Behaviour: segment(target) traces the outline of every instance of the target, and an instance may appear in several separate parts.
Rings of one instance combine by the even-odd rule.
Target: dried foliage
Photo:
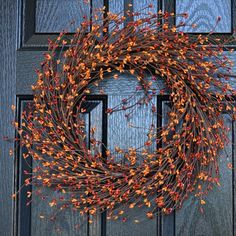
[[[182,32],[181,27],[185,25],[172,26],[168,24],[169,20],[175,17],[187,18],[187,14],[177,15],[159,12],[156,14],[148,13],[141,17],[139,13],[132,13],[136,20],[128,22],[124,16],[109,13],[103,22],[95,15],[93,22],[85,20],[70,40],[64,31],[56,40],[49,43],[49,51],[37,72],[38,78],[37,83],[32,88],[34,92],[33,104],[22,115],[23,122],[19,132],[21,136],[21,145],[26,148],[25,158],[32,158],[39,163],[33,170],[33,175],[26,180],[25,185],[34,184],[43,188],[51,188],[63,194],[74,193],[49,202],[51,206],[58,206],[62,209],[71,206],[82,214],[107,211],[107,218],[117,219],[123,217],[125,206],[131,208],[144,206],[148,208],[147,217],[152,218],[157,211],[167,214],[180,207],[189,194],[194,191],[201,204],[205,204],[204,195],[215,185],[219,185],[219,169],[218,162],[219,152],[224,149],[227,138],[227,131],[225,127],[222,113],[226,111],[233,116],[235,109],[231,99],[235,92],[229,84],[232,63],[224,54],[224,45],[230,43],[212,39],[212,33],[205,35],[189,35]],[[143,90],[146,96],[138,103],[149,103],[158,92],[155,86],[162,79],[166,87],[158,93],[169,94],[172,105],[168,124],[161,129],[151,128],[148,137],[142,148],[124,150],[118,147],[113,151],[106,149],[106,156],[102,155],[96,139],[91,139],[91,150],[86,146],[83,113],[83,103],[90,92],[91,85],[96,86],[105,78],[118,79],[118,72],[128,72],[136,77],[140,84],[139,90]],[[108,109],[107,113],[111,114],[118,110],[126,110],[131,108],[125,105],[126,101],[121,101],[122,106]],[[116,161],[116,153],[123,156],[125,162]],[[158,146],[153,152],[148,149],[153,144]],[[156,106],[152,105],[153,114],[157,114]],[[151,80],[147,78],[147,74],[151,75]]]

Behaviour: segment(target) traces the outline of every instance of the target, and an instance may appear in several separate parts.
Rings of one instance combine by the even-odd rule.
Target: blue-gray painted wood
[[[31,94],[31,85],[35,82],[36,78],[34,68],[37,68],[42,58],[42,52],[38,52],[36,46],[42,44],[42,37],[45,43],[49,35],[35,35],[31,39],[31,51],[21,51],[17,52],[17,84],[15,92],[15,49],[16,41],[15,37],[16,24],[15,20],[16,10],[15,2],[11,0],[6,1],[0,0],[2,2],[0,11],[5,13],[1,15],[1,24],[4,30],[0,36],[4,46],[1,52],[5,59],[1,64],[1,92],[1,110],[2,122],[0,124],[1,134],[11,134],[15,131],[9,126],[5,125],[6,120],[8,123],[13,117],[9,107],[14,101],[14,94]],[[233,229],[236,231],[236,223],[233,224],[233,214],[236,215],[235,209],[236,199],[233,200],[233,191],[235,196],[236,192],[235,188],[233,189],[233,183],[228,179],[233,176],[225,167],[228,161],[225,157],[221,163],[222,173],[222,188],[216,189],[214,191],[207,201],[208,204],[205,215],[201,218],[197,209],[195,198],[191,197],[185,204],[183,209],[176,212],[176,228],[173,230],[173,224],[174,216],[172,215],[162,218],[161,225],[159,225],[161,235],[166,236],[179,235],[202,235],[206,236],[217,235],[232,235]],[[194,1],[189,5],[190,1],[177,0],[176,6],[178,11],[190,11],[190,19],[194,20],[201,18],[202,26],[202,30],[211,28],[220,12],[222,17],[223,30],[218,32],[229,32],[229,0],[224,1],[220,0],[215,1],[215,5],[204,1]],[[10,197],[13,182],[12,178],[13,164],[12,160],[8,156],[8,147],[12,144],[4,143],[0,151],[3,158],[0,162],[0,179],[4,180],[2,185],[0,185],[0,191],[5,193],[0,196],[0,235],[11,235],[12,225],[12,220],[11,216],[12,208],[12,201]],[[112,236],[141,235],[145,235],[149,236],[156,235],[157,226],[156,221],[146,221],[136,225],[131,224],[129,221],[125,224],[114,222],[107,222],[107,235]],[[130,93],[135,86],[135,83],[132,77],[126,75],[122,75],[120,80],[108,79],[103,81],[97,90],[103,88],[105,93],[109,95],[110,104],[115,103],[123,97]],[[90,227],[89,231],[91,235],[100,235],[101,231],[100,216]],[[110,10],[116,12],[125,9],[123,1],[110,0]],[[66,229],[75,222],[76,216],[68,212],[66,215],[66,220],[62,222]],[[47,227],[37,223],[31,227],[38,230],[38,235],[51,235],[50,231],[42,231]],[[110,124],[113,123],[122,126],[121,122],[122,116],[118,116],[110,119]],[[138,10],[139,6],[143,5],[150,0],[134,1],[133,8]],[[173,1],[165,2],[164,7],[171,5],[173,8]],[[43,16],[47,9],[42,9],[37,11]],[[235,148],[229,148],[234,154],[231,158],[235,158]],[[236,62],[236,54],[231,54],[232,59]],[[51,26],[46,25],[46,28],[53,26],[55,30],[55,24],[53,21]],[[138,122],[142,123],[144,115],[141,115],[142,119]],[[54,13],[57,6],[52,6]],[[79,235],[83,235],[85,231],[82,230]],[[236,186],[236,182],[234,177],[234,186]],[[206,15],[210,12],[210,18]],[[135,142],[139,143],[138,137]],[[57,24],[66,23],[62,21]],[[206,26],[205,22],[211,26]],[[137,216],[137,211],[133,216]],[[202,3],[201,7],[197,6]],[[121,136],[125,134],[119,133]],[[190,224],[186,224],[189,220]],[[120,139],[117,137],[116,141]],[[227,201],[223,202],[225,198]]]
[[[109,0],[109,10],[110,12],[118,14],[119,13],[123,13],[125,4],[124,0]]]
[[[38,33],[44,33],[61,32],[62,30],[66,30],[69,32],[76,32],[77,27],[84,21],[83,17],[90,18],[90,5],[89,1],[85,4],[83,0],[36,0],[36,27],[35,31]]]
[[[71,209],[61,211],[56,208],[49,207],[49,203],[53,198],[57,198],[61,195],[59,193],[47,188],[43,189],[43,194],[48,197],[44,200],[41,200],[40,197],[34,194],[32,196],[32,203],[26,207],[26,203],[30,200],[26,196],[28,191],[32,191],[27,187],[20,192],[18,212],[19,222],[18,231],[17,235],[21,235],[25,236],[29,235],[42,236],[40,235],[48,236],[61,234],[71,236],[75,235],[88,236],[86,235],[95,236],[101,234],[101,221],[100,214],[88,217],[93,221],[89,224],[86,216],[80,216],[79,211],[74,211]],[[89,130],[93,127],[97,127],[95,134],[96,139],[102,141],[103,137],[102,135],[103,131],[102,125],[103,115],[103,107],[104,105],[103,100],[95,100],[86,102],[86,106],[87,112],[84,116],[86,124],[87,142],[89,146],[90,134]],[[22,156],[24,151],[19,148],[19,187],[24,183],[24,179],[28,177],[23,172],[27,170],[29,173],[31,170],[30,165],[34,168],[38,165],[36,160],[31,164],[24,164],[25,161]],[[22,111],[27,109],[27,104],[32,101],[32,96],[30,97],[20,96],[19,107],[19,117]],[[50,220],[51,216],[55,216],[55,220]],[[33,186],[34,191],[37,191],[37,187]],[[28,163],[31,159],[27,159]]]
[[[139,1],[133,1],[133,6],[134,12],[142,12],[142,14],[138,17],[148,17],[148,13],[150,12],[153,13],[157,13],[158,11],[158,0],[143,0]],[[152,7],[148,6],[151,5],[152,5]]]
[[[0,64],[0,115],[1,119],[0,124],[0,236],[9,236],[13,234],[13,210],[14,202],[12,198],[14,182],[14,157],[10,157],[9,152],[10,149],[14,150],[14,142],[3,141],[4,137],[14,138],[15,133],[11,123],[14,119],[14,112],[11,111],[11,105],[15,104],[16,72],[16,63],[17,27],[17,0],[0,0],[0,40],[1,44],[0,55],[1,59]]]
[[[220,236],[222,235],[233,236],[233,204],[234,206],[233,191],[234,192],[232,179],[233,171],[228,168],[228,164],[232,164],[234,156],[234,153],[232,152],[232,148],[235,144],[232,143],[233,136],[234,134],[232,128],[232,121],[228,114],[225,118],[225,122],[226,126],[230,128],[229,135],[229,143],[219,157],[220,175],[220,186],[214,187],[204,199],[206,201],[206,205],[203,206],[204,211],[202,214],[199,209],[200,207],[200,203],[193,194],[185,201],[181,209],[176,211],[176,228],[177,236],[199,235],[206,236]]]
[[[82,4],[84,0],[79,0],[65,1],[61,0],[59,1],[53,0],[49,1],[41,0],[19,0],[21,4],[20,5],[19,9],[21,17],[20,16],[22,27],[22,32],[20,45],[21,49],[28,50],[42,50],[47,49],[48,41],[49,37],[52,40],[56,39],[58,32],[61,32],[63,30],[67,30],[70,34],[74,33],[79,26],[83,20],[83,16],[86,15],[89,20],[90,18],[90,14],[95,12],[95,9],[103,7],[103,0],[92,1],[91,4]],[[99,14],[101,19],[103,18],[102,14]]]
[[[216,222],[219,224],[221,218],[223,217],[225,223],[223,229],[219,232],[225,232],[222,230],[232,229],[232,217],[230,211],[232,211],[232,184],[229,180],[226,168],[223,172],[222,178],[226,178],[224,182],[227,189],[228,187],[231,191],[224,191],[223,195],[219,196],[214,193],[214,197],[209,202],[212,209],[210,209],[211,214],[206,214],[205,218],[201,218],[205,223],[204,223],[195,222],[199,219],[196,215],[200,213],[195,205],[196,203],[195,198],[191,198],[186,203],[184,208],[176,213],[176,229],[177,235],[197,235],[213,235],[211,229],[214,229]],[[118,80],[108,79],[103,81],[97,89],[98,90],[103,89],[104,91],[109,97],[111,105],[117,101],[131,93],[137,84],[137,82],[130,76],[124,74]],[[18,52],[18,61],[19,63],[17,77],[19,86],[21,89],[17,92],[27,93],[31,93],[31,84],[35,81],[34,77],[34,73],[31,66],[27,66],[32,58],[40,59],[41,52]],[[140,230],[138,226],[127,223],[126,225],[112,222],[107,222],[107,229],[108,235],[125,235],[126,233],[131,234]],[[116,117],[112,120],[110,117],[110,125],[114,127],[117,126],[121,127],[121,117]],[[149,225],[152,222],[144,222],[147,227],[141,227],[144,236],[144,231],[150,233],[146,235],[152,235],[151,231],[145,231],[148,229],[154,229],[154,227]],[[164,219],[162,229],[163,235],[168,235],[169,225],[164,223]],[[195,223],[190,228],[186,227],[186,219],[190,219],[188,220]],[[228,209],[227,213],[219,215],[213,213],[213,207],[217,213],[220,208],[224,213]],[[223,198],[228,199],[226,206],[224,206],[224,202],[221,202]],[[195,230],[197,229],[201,230],[204,225],[205,224],[205,232]],[[114,140],[119,144],[119,136]],[[232,53],[231,58],[233,59],[236,57]],[[34,59],[34,63],[38,64],[38,62]],[[124,135],[121,131],[119,135]],[[199,224],[199,228],[194,226]],[[21,83],[25,80],[27,83]],[[127,137],[121,136],[125,139]],[[29,80],[26,80],[27,76]],[[112,142],[112,138],[109,142]],[[227,185],[225,181],[228,181]]]
[[[154,117],[150,110],[150,105],[148,106],[136,107],[133,116],[127,121],[125,118],[125,111],[118,112],[108,116],[108,148],[113,152],[116,146],[117,146],[123,149],[127,149],[130,147],[138,147],[143,146],[145,141],[147,141],[147,130],[150,126],[152,124],[156,125],[156,117]],[[146,217],[146,213],[149,208],[145,208],[137,209],[138,208],[130,209],[128,207],[125,209],[125,213],[124,217],[127,217],[127,220],[124,224],[122,221],[122,217],[116,221],[107,221],[107,235],[118,236],[126,235],[135,236],[147,236],[156,234],[157,226],[157,222],[156,218],[149,220]],[[108,107],[114,107],[122,101],[120,100],[127,98],[132,95],[135,89],[138,84],[137,80],[134,78],[129,80],[129,92],[123,92],[123,86],[119,86],[119,89],[116,89],[118,94],[110,94],[108,97]],[[137,101],[144,95],[140,94],[134,99]],[[131,124],[140,128],[134,128],[129,125]],[[153,103],[156,104],[156,99],[153,99]],[[135,219],[139,221],[139,223],[135,223]],[[121,85],[123,80],[125,80],[125,76],[121,81]],[[154,150],[155,146],[152,146],[152,150]],[[116,158],[120,161],[119,157]]]
[[[186,20],[181,17],[177,17],[177,25],[182,21],[186,22],[189,26],[181,27],[181,30],[188,32],[194,32],[201,33],[213,31],[219,33],[231,33],[231,23],[232,19],[231,10],[231,0],[176,0],[176,14],[180,14],[185,12],[189,14],[189,18]],[[215,27],[218,16],[221,16],[221,21]],[[192,23],[197,25],[196,29],[191,27]]]

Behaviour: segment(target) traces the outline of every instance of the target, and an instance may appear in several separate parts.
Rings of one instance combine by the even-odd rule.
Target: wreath
[[[21,145],[27,149],[24,158],[31,157],[39,164],[32,169],[33,173],[25,180],[25,185],[35,184],[44,188],[52,188],[61,193],[73,193],[59,199],[52,199],[50,206],[58,206],[62,209],[70,207],[79,210],[81,214],[93,214],[106,211],[108,219],[116,219],[123,216],[125,207],[132,208],[146,206],[148,219],[159,213],[168,214],[179,207],[193,190],[201,205],[205,205],[204,196],[215,185],[219,185],[219,171],[218,160],[220,151],[224,149],[227,138],[227,129],[224,125],[223,112],[227,112],[233,117],[235,110],[232,98],[236,91],[229,85],[229,80],[233,76],[231,71],[232,63],[224,53],[224,45],[229,43],[212,38],[212,34],[195,36],[184,33],[181,29],[185,23],[174,26],[169,24],[170,19],[176,17],[188,18],[186,13],[178,15],[160,11],[156,14],[139,12],[128,14],[135,19],[127,23],[127,17],[109,12],[103,21],[96,14],[93,20],[85,20],[70,39],[67,32],[62,32],[56,40],[49,42],[49,50],[44,56],[44,60],[37,72],[37,83],[32,86],[34,97],[32,104],[22,115],[23,122],[18,130],[21,136]],[[144,96],[137,104],[147,104],[158,94],[168,94],[171,104],[171,110],[168,114],[168,123],[160,129],[150,127],[148,138],[139,152],[134,148],[130,148],[126,151],[117,147],[115,151],[107,149],[104,153],[97,147],[102,144],[94,138],[89,141],[95,151],[91,151],[85,141],[85,124],[83,116],[85,109],[83,105],[91,91],[91,86],[97,86],[104,79],[119,79],[118,73],[128,72],[137,79],[140,85],[136,90],[143,90]],[[127,110],[132,106],[126,106],[127,99],[118,107],[108,108],[106,112],[110,115],[118,110]],[[165,88],[161,90],[156,89],[158,81],[163,81]],[[117,161],[116,154],[121,155],[125,161]],[[148,147],[153,144],[158,145],[153,152]],[[154,104],[151,111],[157,116],[157,110]]]

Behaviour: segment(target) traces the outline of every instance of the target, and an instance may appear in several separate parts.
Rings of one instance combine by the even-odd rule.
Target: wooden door
[[[32,100],[31,85],[37,80],[33,69],[38,67],[43,53],[47,48],[47,39],[55,37],[61,30],[67,28],[72,34],[82,19],[81,10],[89,17],[93,9],[105,5],[110,11],[117,12],[128,10],[128,4],[133,3],[131,10],[137,10],[150,3],[154,6],[154,11],[163,10],[179,13],[189,12],[188,24],[198,24],[198,28],[185,27],[185,32],[197,34],[210,32],[215,24],[217,17],[221,16],[221,21],[215,29],[218,36],[227,37],[231,35],[236,25],[236,0],[115,0],[94,0],[88,5],[84,5],[75,0],[0,0],[1,44],[1,81],[0,85],[1,97],[0,109],[1,113],[0,181],[0,235],[36,236],[66,235],[95,236],[99,235],[116,236],[152,236],[156,235],[169,236],[201,236],[231,236],[235,235],[236,227],[235,170],[227,167],[230,163],[234,168],[235,156],[235,149],[233,143],[235,139],[235,123],[225,116],[226,125],[230,128],[229,136],[230,142],[227,146],[220,163],[221,179],[221,187],[215,189],[207,196],[204,214],[200,213],[198,204],[193,195],[186,201],[182,209],[168,216],[159,216],[152,220],[148,220],[135,224],[134,221],[137,216],[145,212],[145,209],[135,210],[129,212],[132,217],[125,223],[118,221],[107,221],[104,213],[95,217],[87,216],[81,217],[78,212],[68,211],[58,214],[55,221],[46,220],[42,215],[53,213],[46,202],[32,195],[32,203],[27,206],[27,188],[23,189],[15,202],[11,197],[12,193],[17,190],[26,177],[28,164],[33,165],[32,161],[25,162],[22,157],[23,151],[11,141],[5,141],[6,137],[12,137],[16,134],[10,123],[16,118],[20,120],[20,115],[26,104]],[[113,148],[117,145],[138,146],[145,138],[145,133],[140,129],[133,130],[129,128],[127,123],[123,121],[124,117],[121,112],[111,116],[106,116],[105,108],[115,106],[118,102],[132,94],[137,84],[134,78],[123,73],[118,80],[104,80],[100,87],[94,90],[86,103],[87,111],[84,116],[88,135],[91,127],[96,126],[97,130],[95,136],[100,140],[107,144],[109,148]],[[138,126],[144,126],[153,122],[159,127],[167,121],[167,114],[169,107],[167,97],[157,95],[155,102],[158,108],[158,116],[153,120],[148,112],[148,108],[143,108],[136,111],[138,117],[131,121]],[[15,115],[10,109],[13,103],[17,107]],[[104,95],[99,95],[99,89],[104,89]],[[9,149],[13,150],[13,156],[9,157]],[[48,188],[48,194],[53,197],[53,193]],[[233,53],[232,60],[236,61]]]

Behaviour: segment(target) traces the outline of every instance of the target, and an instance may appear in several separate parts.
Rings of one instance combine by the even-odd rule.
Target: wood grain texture
[[[155,13],[159,12],[158,11],[158,0],[141,0],[137,1],[133,1],[133,8],[134,12],[140,12],[141,10],[142,14],[140,14],[140,16],[133,18],[135,19],[143,17],[148,17],[148,12]],[[147,7],[151,4],[153,7],[151,8]]]
[[[11,123],[14,119],[14,112],[11,111],[11,105],[15,103],[15,99],[16,63],[16,50],[17,40],[16,36],[17,18],[17,1],[13,0],[0,0],[0,37],[1,47],[0,54],[1,58],[0,63],[0,89],[1,93],[0,98],[0,114],[1,118],[0,125],[0,182],[1,180],[0,189],[0,236],[9,236],[13,234],[13,208],[14,202],[11,197],[13,193],[14,186],[14,157],[10,157],[9,152],[10,149],[14,150],[14,143],[9,141],[4,141],[4,137],[14,138],[15,133]]]
[[[102,8],[105,4],[104,5],[105,0],[93,0],[92,3],[92,20],[95,21],[94,17],[95,15],[98,16],[98,21],[97,19],[96,23],[103,24],[103,21],[102,21],[104,17],[103,14],[98,11],[98,9]],[[106,6],[106,9],[108,9],[107,7],[109,6]]]
[[[40,51],[18,51],[17,54],[17,86],[16,90],[17,94],[32,94],[31,85],[35,83],[37,78],[36,74],[34,70],[39,67],[41,61],[42,61],[44,52]],[[134,79],[135,77],[125,73],[120,76],[118,80],[113,80],[113,74],[106,76],[104,80],[100,82],[94,93],[98,94],[100,90],[104,90],[104,94],[120,94],[118,93],[128,94],[132,91],[130,91],[131,88],[133,93],[135,86],[139,85],[138,80]],[[157,92],[164,88],[163,81],[159,80],[157,88]],[[129,85],[133,83],[133,87]]]
[[[128,123],[124,116],[124,112],[118,112],[108,116],[108,149],[114,150],[115,146],[119,146],[122,148],[126,148],[130,146],[136,147],[142,145],[146,137],[146,132],[143,128],[138,129],[130,128]],[[124,223],[120,220],[116,221],[107,220],[107,235],[112,236],[141,235],[143,236],[148,235],[146,236],[156,235],[157,225],[156,219],[148,221],[145,216],[147,209],[144,208],[136,210],[138,209],[131,210],[127,209],[128,217],[128,221]],[[91,88],[91,92],[96,94],[102,89],[108,96],[108,107],[112,107],[118,104],[122,99],[130,96],[135,90],[135,89],[139,84],[135,77],[124,73],[125,74],[121,74],[118,80],[113,80],[112,75],[103,80],[97,88]],[[151,108],[144,107],[140,107],[135,110],[134,117],[131,118],[130,122],[138,126],[147,127],[152,122],[156,124],[156,118],[152,119],[151,114],[147,111]],[[138,219],[141,221],[139,224],[135,224],[133,220]],[[136,99],[140,98],[141,94],[139,94]]]
[[[81,0],[37,0],[36,3],[36,32],[40,33],[53,32],[61,32],[62,30],[66,30],[69,32],[76,32],[76,29],[80,24],[83,20],[83,17],[86,16],[88,20],[90,16],[90,4],[86,4]]]
[[[196,198],[192,195],[185,201],[182,209],[177,211],[176,212],[176,231],[178,236],[198,235],[199,236],[220,236],[222,235],[233,236],[233,194],[232,171],[228,168],[228,164],[232,162],[233,155],[232,150],[232,121],[229,116],[225,116],[225,122],[226,126],[230,128],[229,135],[229,143],[221,154],[219,158],[220,172],[220,187],[216,187],[203,199],[206,201],[206,205],[204,205],[204,213],[201,213],[199,209],[200,205]]]
[[[231,236],[230,226],[232,230],[232,210],[229,206],[230,201],[232,206],[232,193],[230,198],[230,194],[228,194],[228,190],[232,192],[232,181],[227,180],[230,175],[225,168],[222,173],[223,185],[219,190],[215,190],[214,195],[209,196],[207,203],[208,207],[204,216],[199,215],[195,198],[191,198],[186,201],[184,208],[177,213],[176,226],[176,235],[199,235],[210,236],[214,233],[222,232],[226,236],[229,231]],[[31,86],[35,81],[36,77],[33,68],[41,62],[42,52],[26,52],[22,51],[18,52],[17,81],[17,94],[24,94],[31,93]],[[117,99],[120,100],[120,98],[125,97],[133,92],[138,83],[133,77],[125,74],[122,74],[118,80],[115,80],[110,76],[99,84],[99,87],[94,90],[93,93],[98,93],[99,89],[103,89],[105,94],[108,94],[110,101],[116,103]],[[156,228],[152,225],[157,223],[146,222],[140,225],[134,225],[128,222],[126,225],[120,223],[108,222],[107,229],[107,235],[118,235],[122,236],[140,234],[136,231],[141,231],[140,235],[145,235],[150,236],[155,235]],[[114,118],[113,124],[122,127],[125,126],[118,121],[122,117]],[[163,224],[163,232],[167,232],[170,226],[166,223],[165,226]],[[236,61],[236,54],[234,52],[231,56],[232,61]],[[121,142],[121,138],[116,137],[116,141]],[[222,187],[224,189],[223,193],[218,196],[218,193],[222,191]],[[232,83],[235,87],[236,83],[233,79]],[[226,198],[222,197],[222,195],[226,194]],[[234,73],[236,70],[236,65],[234,68]],[[131,138],[136,137],[136,133],[135,136],[130,136]],[[163,234],[167,236],[169,236],[168,233]],[[226,163],[220,164],[225,166]],[[160,81],[160,85],[164,85]],[[141,123],[143,119],[141,115]],[[128,140],[125,136],[124,140]],[[151,229],[155,231],[147,231]],[[202,228],[204,232],[200,231]],[[147,232],[150,234],[145,234]]]
[[[37,76],[35,72],[35,68],[39,68],[40,64],[40,63],[43,59],[43,51],[18,51],[17,54],[17,81],[16,94],[19,95],[28,94],[28,95],[32,94],[32,92],[31,85],[32,85],[36,82]]]
[[[70,193],[63,194],[55,191],[54,189],[48,188],[41,189],[43,195],[48,197],[44,200],[35,194],[32,195],[31,212],[31,219],[30,217],[31,225],[31,231],[30,235],[41,236],[58,236],[56,235],[74,236],[78,235],[84,236],[88,236],[88,223],[87,219],[88,219],[87,215],[81,216],[78,211],[75,211],[71,208],[61,211],[56,207],[50,207],[49,204],[52,199],[57,199],[61,196],[66,198],[69,197]],[[89,131],[89,116],[88,112],[84,117],[86,124],[86,131]],[[37,161],[33,161],[33,169],[39,165]],[[33,190],[36,191],[40,189],[33,185]],[[20,206],[23,208],[24,210],[24,206]]]
[[[88,224],[88,215],[81,216],[78,211],[74,211],[70,209],[56,212],[55,209],[49,207],[47,202],[53,198],[57,198],[61,195],[57,193],[50,189],[46,189],[46,193],[49,197],[48,201],[42,201],[36,197],[32,204],[32,215],[31,234],[37,236],[48,236],[61,234],[67,236],[74,236],[78,235],[85,236],[96,236],[100,234],[101,230],[101,220],[99,214],[89,217],[92,222]],[[96,131],[94,135],[97,140],[100,141],[102,140],[102,109],[103,105],[101,101],[92,101],[98,104],[91,112],[84,115],[85,120],[86,124],[87,142],[89,146],[90,129],[93,127],[96,127]],[[56,213],[56,217],[55,221],[45,220],[40,219],[39,216],[45,214],[50,217],[55,214]]]
[[[31,199],[27,197],[27,191],[31,192],[32,188],[30,185],[28,186],[24,186],[19,193],[16,200],[16,218],[17,226],[15,231],[15,235],[30,235],[31,223],[31,207],[30,203],[28,206],[28,203]],[[24,185],[25,181],[29,176],[23,173],[27,172],[29,173],[31,172],[32,160],[31,158],[24,159],[22,155],[26,152],[25,148],[21,148],[18,142],[16,144],[16,148],[15,152],[16,156],[15,169],[16,169],[15,174],[15,178],[17,183],[15,187],[15,191],[17,191]],[[22,120],[21,113],[22,115],[22,110],[25,110],[28,105],[32,100],[32,96],[24,96],[24,98],[19,96],[17,96],[17,110],[16,108],[17,114],[16,119],[19,125],[19,127],[22,127]]]
[[[108,118],[108,148],[113,152],[116,146],[117,146],[123,149],[127,149],[130,147],[139,147],[143,146],[145,141],[147,141],[147,131],[151,124],[155,124],[153,125],[156,126],[156,115],[154,118],[150,110],[150,105],[146,106],[136,107],[133,114],[128,121],[126,120],[125,113],[128,113],[123,111],[111,114]],[[136,209],[130,209],[126,208],[124,217],[127,217],[127,222],[123,223],[121,219],[116,221],[107,221],[107,235],[114,236],[121,236],[125,235],[136,236],[147,236],[156,235],[156,231],[157,227],[156,223],[156,219],[151,220],[147,220],[146,216],[147,208]],[[108,94],[108,107],[110,108],[114,107],[120,103],[122,99],[128,98],[135,90],[135,83],[137,86],[137,80],[133,78],[134,79],[129,79],[129,84],[126,85],[126,89],[125,86],[113,87],[113,91],[116,90],[117,94]],[[144,94],[139,93],[134,100],[138,101]],[[117,161],[124,161],[122,156],[117,156]],[[139,219],[140,223],[136,224],[135,225],[134,221]],[[137,128],[130,127],[130,123],[131,124],[137,127]],[[150,149],[151,151],[156,147],[153,145]],[[156,100],[154,98],[152,103],[156,104]],[[126,92],[123,92],[125,88]]]
[[[109,0],[108,7],[109,5],[109,12],[115,13],[116,14],[121,13],[121,15],[124,15],[124,10],[125,6],[124,4],[124,0]],[[114,26],[115,28],[115,24],[114,23],[110,23],[109,28],[110,31]],[[122,28],[123,27],[123,23],[122,26],[121,24],[119,28]]]
[[[233,62],[232,71],[233,74],[236,74],[236,54],[235,52],[231,53],[227,52],[224,52],[222,56],[226,55],[226,57],[227,55],[229,59]],[[229,82],[232,87],[236,90],[236,79],[234,78],[230,78]]]
[[[181,30],[188,32],[195,32],[199,33],[212,31],[219,33],[227,33],[231,32],[231,0],[207,0],[209,1],[201,0],[176,0],[176,13],[178,14],[186,12],[189,14],[189,18],[186,20],[181,17],[177,18],[176,24],[178,24],[182,21],[186,22],[189,25],[193,24],[197,24],[197,28],[194,29],[190,26],[181,27]],[[220,15],[221,20],[214,30],[216,24],[217,18]]]
[[[39,197],[35,195],[32,197],[31,212],[31,235],[40,236],[48,236],[62,234],[66,236],[71,236],[78,235],[85,236],[89,235],[92,236],[96,236],[101,234],[101,219],[99,214],[94,216],[90,216],[90,220],[92,220],[92,223],[88,223],[88,216],[81,216],[78,211],[73,211],[72,209],[68,209],[63,211],[59,211],[55,208],[50,208],[49,203],[53,198],[57,199],[61,196],[66,196],[56,192],[52,189],[44,189],[44,195],[48,196],[46,200],[42,201]],[[92,111],[84,115],[87,136],[86,141],[89,146],[90,134],[89,130],[93,127],[96,127],[95,137],[97,141],[102,141],[102,111],[103,105],[101,101],[90,101],[97,104],[98,104]],[[50,217],[55,216],[55,220],[50,220]],[[34,161],[35,167],[38,165]],[[37,191],[37,186],[33,188]],[[42,219],[39,217],[41,216],[45,217]]]
[[[75,235],[87,236],[87,216],[81,217],[78,211],[73,211],[72,209],[68,209],[61,211],[55,208],[51,208],[49,205],[50,200],[54,199],[59,197],[59,194],[51,189],[44,189],[43,193],[48,196],[48,200],[42,200],[37,196],[32,195],[33,201],[32,199],[31,212],[31,235],[40,236],[56,236],[60,234],[67,236],[77,236]],[[54,221],[49,218],[55,216]],[[43,219],[41,219],[40,216],[46,217]]]
[[[76,30],[80,25],[80,23],[84,20],[82,15],[86,15],[89,19],[90,13],[99,15],[99,22],[96,23],[102,23],[103,14],[97,12],[96,8],[103,8],[103,0],[98,0],[94,1],[90,4],[85,4],[82,2],[88,0],[66,0],[68,1],[61,0],[57,1],[57,0],[46,1],[28,0],[20,0],[23,2],[22,7],[22,23],[21,48],[29,50],[46,50],[48,45],[48,39],[55,40],[58,34],[61,30],[66,29],[70,34],[69,38]],[[91,18],[94,20],[94,17]]]
[[[31,85],[35,83],[37,78],[35,71],[36,68],[39,68],[40,63],[43,59],[43,55],[44,51],[18,51],[17,54],[17,94],[32,94]],[[140,85],[139,84],[135,77],[125,73],[121,74],[118,80],[113,80],[113,74],[111,74],[104,79],[104,80],[99,83],[98,87],[94,90],[93,88],[94,94],[98,94],[100,90],[104,90],[104,94],[117,94],[121,93],[124,94],[128,94],[134,91],[136,86]],[[159,85],[161,90],[164,87],[162,82],[160,81]]]
[[[109,11],[113,13],[119,13],[123,11],[124,11],[124,4],[125,4],[124,0],[109,0]]]

